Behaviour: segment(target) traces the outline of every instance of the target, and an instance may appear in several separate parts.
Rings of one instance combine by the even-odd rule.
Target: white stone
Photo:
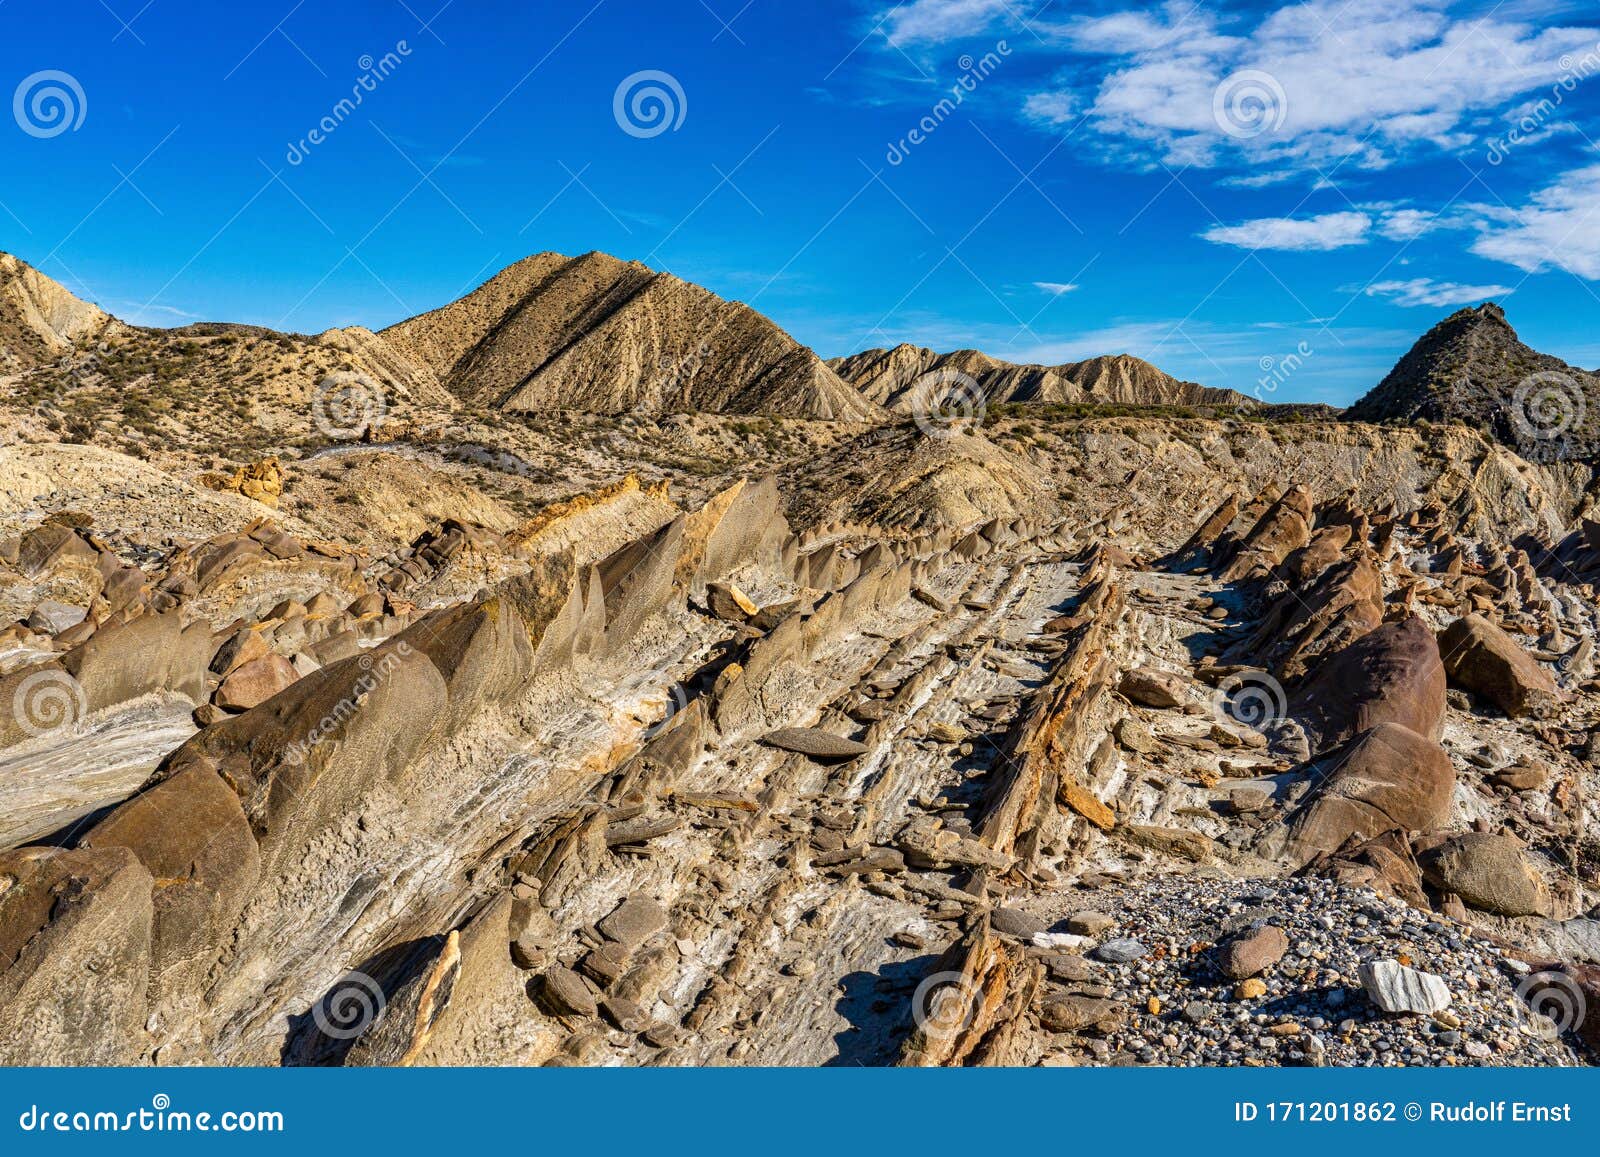
[[[1360,969],[1360,979],[1369,998],[1384,1012],[1428,1014],[1443,1011],[1451,1004],[1451,995],[1443,978],[1407,967],[1394,960],[1380,960],[1363,964]]]

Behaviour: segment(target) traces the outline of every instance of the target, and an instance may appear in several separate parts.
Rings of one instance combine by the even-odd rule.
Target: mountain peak
[[[381,335],[404,356],[427,367],[454,393],[471,401],[512,410],[574,409],[599,412],[697,410],[848,420],[873,420],[881,412],[764,315],[671,275],[596,250],[572,258],[556,253],[537,253],[509,267],[460,300],[387,328]]]
[[[1351,420],[1376,422],[1425,420],[1483,428],[1533,461],[1590,457],[1600,452],[1600,378],[1523,344],[1499,303],[1488,301],[1454,312],[1423,335],[1383,381],[1344,414]]]

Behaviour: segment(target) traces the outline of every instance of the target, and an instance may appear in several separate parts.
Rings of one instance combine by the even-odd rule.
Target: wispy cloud
[[[1012,14],[1011,0],[914,0],[895,5],[880,17],[878,24],[891,44],[902,45],[941,43],[978,34],[993,26],[1000,19]]]
[[[1514,289],[1501,285],[1466,285],[1453,282],[1440,282],[1427,278],[1385,281],[1372,284],[1364,290],[1366,296],[1392,299],[1398,305],[1409,307],[1444,307],[1469,304],[1510,295]]]
[[[1533,194],[1524,207],[1478,206],[1485,219],[1480,234],[1470,248],[1477,255],[1510,264],[1530,273],[1558,268],[1591,280],[1600,280],[1600,164],[1566,174],[1553,184]]]
[[[1033,283],[1036,288],[1054,296],[1059,296],[1076,290],[1080,287],[1075,283],[1065,283],[1042,281],[1037,281]]]
[[[1364,213],[1351,211],[1332,213],[1306,218],[1261,218],[1234,225],[1218,225],[1204,231],[1200,236],[1213,243],[1254,250],[1307,251],[1326,251],[1365,244],[1372,228],[1372,218]]]

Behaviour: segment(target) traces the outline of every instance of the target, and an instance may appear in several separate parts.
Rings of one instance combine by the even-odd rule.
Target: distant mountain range
[[[913,410],[924,383],[956,383],[990,403],[1101,404],[1235,408],[1260,405],[1242,393],[1181,380],[1130,354],[1117,354],[1053,366],[1012,364],[970,349],[941,354],[909,343],[825,361],[763,315],[664,272],[594,252],[575,257],[545,252],[517,262],[459,300],[374,333],[358,326],[312,336],[212,323],[165,330],[127,326],[15,257],[0,252],[0,374],[28,374],[112,339],[109,359],[125,379],[189,336],[235,333],[273,346],[273,361],[266,367],[239,347],[210,343],[187,349],[167,372],[204,390],[217,381],[261,381],[256,393],[297,405],[327,372],[367,374],[397,399],[525,412],[571,410],[597,413],[701,411],[870,423]],[[1600,455],[1600,377],[1523,345],[1496,304],[1460,310],[1429,331],[1380,384],[1341,416],[1350,421],[1460,423],[1485,429],[1535,461]]]
[[[963,375],[977,383],[988,403],[1027,402],[1064,404],[1094,402],[1139,405],[1219,406],[1255,406],[1254,400],[1234,390],[1209,388],[1177,379],[1145,361],[1125,353],[1054,366],[1012,364],[971,349],[942,354],[908,343],[889,349],[874,349],[826,363],[874,403],[893,409],[909,408],[915,384],[928,375]]]

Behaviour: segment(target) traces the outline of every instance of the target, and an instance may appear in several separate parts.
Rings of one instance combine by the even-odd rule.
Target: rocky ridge
[[[906,343],[889,349],[876,349],[829,361],[828,365],[869,399],[896,412],[910,412],[929,403],[921,394],[939,394],[966,380],[974,382],[984,404],[1036,402],[1050,404],[1106,403],[1127,405],[1238,408],[1255,404],[1245,395],[1233,390],[1209,388],[1174,378],[1141,359],[1128,355],[1103,356],[1055,366],[1019,365],[1001,361],[974,349],[942,354]]]

